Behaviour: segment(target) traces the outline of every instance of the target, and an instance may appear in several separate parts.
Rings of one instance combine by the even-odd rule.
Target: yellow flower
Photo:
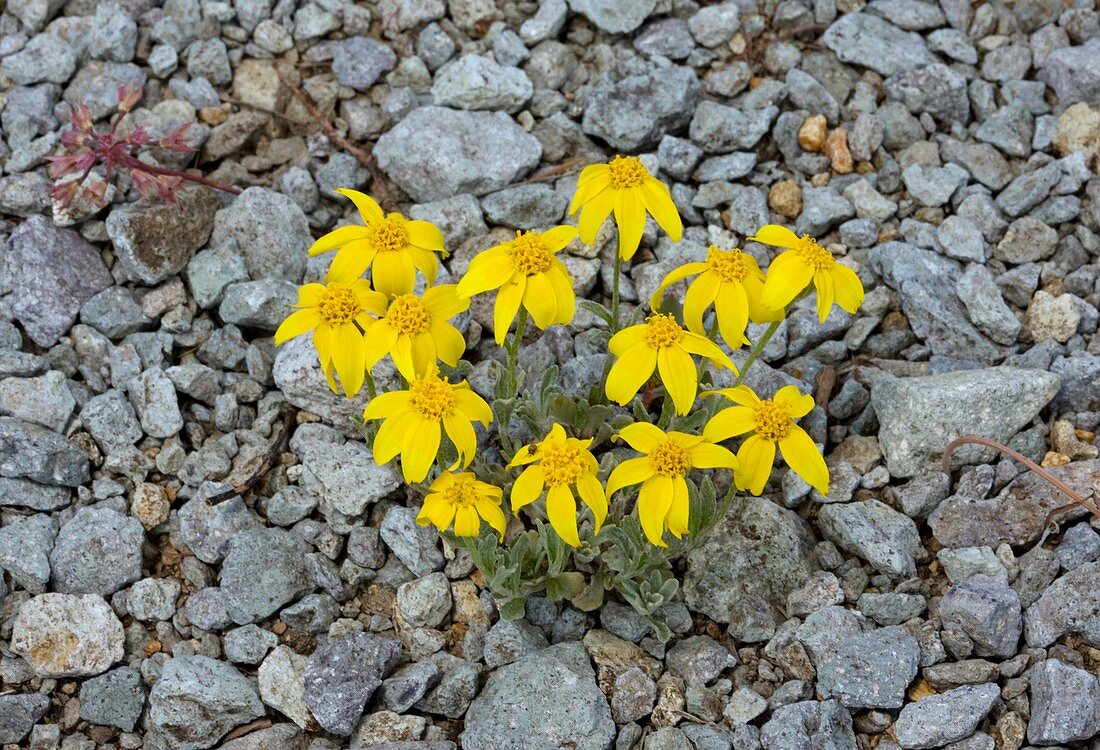
[[[698,278],[690,284],[685,295],[683,308],[685,324],[689,331],[702,335],[706,334],[703,324],[703,316],[709,306],[714,305],[720,333],[727,344],[734,349],[750,343],[744,334],[749,321],[760,323],[781,320],[784,312],[762,307],[760,300],[764,285],[764,276],[754,258],[738,249],[724,251],[713,245],[709,247],[706,261],[687,263],[668,274],[651,297],[650,303],[653,310],[657,310],[665,290],[670,286],[690,276],[698,274]]]
[[[554,424],[549,433],[542,441],[522,448],[508,466],[530,465],[522,472],[513,485],[511,492],[512,510],[516,511],[538,499],[546,487],[546,512],[551,525],[565,542],[575,547],[580,545],[573,488],[592,512],[595,520],[595,533],[598,533],[607,514],[607,500],[597,476],[598,463],[590,451],[591,439],[584,440],[568,437],[560,424]]]
[[[385,354],[390,354],[399,372],[409,381],[423,373],[438,359],[453,367],[457,364],[466,347],[464,337],[448,320],[469,307],[469,302],[456,296],[456,285],[444,284],[428,288],[421,297],[411,293],[389,298],[379,292],[372,292],[367,310],[378,318],[371,320],[365,328],[366,366],[371,369]]]
[[[642,483],[637,504],[639,521],[649,541],[656,546],[663,547],[667,546],[662,537],[666,529],[678,539],[689,530],[689,497],[685,475],[693,469],[725,468],[737,470],[737,459],[731,451],[715,444],[707,438],[674,431],[666,433],[650,423],[635,423],[624,428],[617,434],[635,450],[645,456],[626,460],[616,466],[607,481],[607,498],[626,486]]]
[[[434,525],[440,532],[445,532],[453,522],[455,535],[459,537],[478,537],[480,532],[480,520],[484,519],[503,539],[506,526],[506,519],[500,506],[502,501],[502,489],[478,480],[472,472],[453,473],[444,470],[431,485],[416,520],[420,526]]]
[[[776,393],[773,400],[761,400],[746,384],[716,391],[738,405],[725,408],[709,420],[703,432],[705,438],[719,443],[734,436],[752,433],[738,449],[739,470],[735,475],[737,488],[760,495],[771,472],[777,445],[789,467],[813,487],[823,494],[827,494],[829,485],[829,469],[811,437],[793,421],[807,414],[814,408],[814,399],[809,395],[802,395],[795,386],[785,386]]]
[[[274,338],[277,345],[312,330],[314,347],[317,351],[322,369],[333,391],[338,392],[332,373],[334,368],[347,397],[355,396],[364,382],[366,350],[361,329],[372,322],[366,310],[373,294],[367,281],[352,275],[339,275],[330,270],[324,284],[312,283],[300,287],[298,292],[297,311],[288,316],[279,327]]]
[[[476,421],[487,427],[492,420],[492,411],[486,402],[469,388],[465,381],[455,385],[439,376],[437,367],[433,362],[426,372],[410,381],[407,389],[380,394],[369,402],[364,412],[363,420],[382,419],[383,423],[376,434],[373,445],[374,459],[379,464],[386,464],[400,453],[404,480],[410,484],[423,481],[437,455],[441,439],[441,430],[445,432],[458,451],[457,465],[468,466],[476,453],[477,441],[472,422]]]
[[[570,208],[570,216],[581,210],[578,224],[581,241],[592,244],[602,223],[613,211],[619,235],[619,254],[624,261],[632,258],[639,245],[648,211],[674,242],[680,242],[683,230],[682,223],[667,186],[652,176],[636,156],[617,156],[608,164],[589,165],[582,170]]]
[[[817,309],[820,321],[825,322],[834,301],[848,313],[855,313],[863,301],[864,291],[861,283],[854,271],[838,263],[830,252],[819,245],[816,240],[807,235],[800,237],[785,227],[768,224],[749,240],[787,249],[770,264],[761,300],[769,308],[782,309],[792,302],[812,281],[817,293]]]
[[[609,340],[609,351],[617,358],[608,375],[605,388],[608,399],[625,406],[651,376],[656,368],[678,414],[687,414],[695,400],[698,386],[696,367],[691,355],[695,354],[706,357],[716,364],[736,371],[734,364],[718,346],[704,336],[684,330],[670,314],[654,313],[645,323],[629,327],[617,333]]]
[[[359,211],[365,226],[342,226],[320,238],[307,250],[311,257],[340,247],[330,267],[338,273],[358,276],[371,267],[374,288],[389,296],[404,294],[413,291],[415,284],[415,270],[419,269],[429,283],[434,283],[438,269],[437,253],[445,253],[443,237],[438,228],[426,221],[408,220],[396,211],[387,215],[371,197],[358,191],[338,188],[337,192],[351,199]]]
[[[559,225],[540,234],[532,231],[517,234],[515,239],[483,251],[472,260],[465,275],[458,285],[458,297],[466,298],[499,287],[494,310],[494,329],[497,343],[502,346],[521,303],[541,330],[555,324],[567,324],[572,321],[575,310],[575,297],[572,278],[565,266],[555,255],[572,241],[578,231],[572,226]]]

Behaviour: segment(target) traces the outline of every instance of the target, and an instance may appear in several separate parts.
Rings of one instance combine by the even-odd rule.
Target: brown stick
[[[560,164],[549,167],[522,181],[512,183],[501,190],[505,189],[545,181],[566,172],[570,169],[583,161],[584,157],[576,157]]]
[[[277,438],[263,458],[257,470],[243,482],[230,489],[207,498],[206,502],[211,505],[216,505],[227,501],[237,496],[242,496],[260,482],[264,477],[276,464],[288,441],[291,428],[297,411],[291,407],[286,407],[280,431]]]
[[[371,174],[373,185],[373,191],[383,209],[389,212],[397,211],[398,207],[388,187],[373,155],[354,145],[338,132],[309,94],[290,80],[277,64],[274,69],[281,81],[301,104],[309,111],[330,141],[357,159]]]
[[[1083,507],[1100,519],[1100,508],[1080,495],[1072,488],[1060,479],[1022,454],[996,441],[978,436],[964,436],[954,440],[946,447],[941,462],[941,467],[945,474],[950,474],[950,458],[953,451],[960,446],[966,444],[977,444],[992,448],[1016,460],[1059,490],[1074,502],[1057,508],[1049,513],[1044,523],[1044,528],[1048,527],[1053,517],[1077,506]]]
[[[222,738],[221,742],[226,743],[232,740],[262,729],[270,728],[273,724],[272,720],[268,718],[260,718],[232,730]]]

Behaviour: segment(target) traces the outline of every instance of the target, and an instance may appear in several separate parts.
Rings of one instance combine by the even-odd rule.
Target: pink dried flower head
[[[77,193],[79,186],[77,182],[57,182],[49,191],[50,198],[62,209],[68,208],[71,204]]]
[[[143,87],[138,84],[132,83],[119,85],[118,92],[119,103],[118,108],[120,116],[130,112],[143,97]]]
[[[74,129],[83,133],[90,135],[95,135],[93,119],[89,107],[83,103],[79,103],[73,110],[71,117],[71,122]]]
[[[129,171],[135,187],[146,200],[152,200],[159,197],[166,205],[175,205],[178,191],[182,186],[183,178],[173,175],[153,175],[138,168],[134,168]]]
[[[45,161],[49,162],[48,172],[51,178],[56,179],[72,174],[83,172],[91,168],[96,163],[96,155],[89,150],[82,153],[53,156],[47,156]]]
[[[192,123],[183,123],[175,128],[156,142],[158,146],[165,149],[182,153],[187,153],[195,151],[194,147],[189,144],[185,137],[186,133],[190,127]]]

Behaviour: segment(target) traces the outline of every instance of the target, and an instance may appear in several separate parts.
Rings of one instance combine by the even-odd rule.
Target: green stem
[[[620,284],[622,260],[620,254],[616,252],[613,265],[612,303],[611,308],[612,317],[611,330],[612,335],[618,332],[620,325]]]
[[[512,397],[518,392],[518,386],[516,382],[516,373],[518,361],[518,351],[525,332],[527,320],[527,310],[521,306],[519,310],[515,330],[507,348],[508,358],[507,370],[511,379],[512,389]]]
[[[367,387],[369,397],[372,401],[377,395],[375,382],[371,372],[368,368],[365,373],[365,383]]]
[[[778,329],[782,322],[782,320],[771,323],[765,332],[753,347],[748,358],[735,381],[735,385],[740,385],[744,380],[746,374],[750,367],[758,358],[767,344]]]

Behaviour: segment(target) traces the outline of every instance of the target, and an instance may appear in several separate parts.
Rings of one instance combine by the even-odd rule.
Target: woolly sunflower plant
[[[446,256],[441,232],[429,223],[386,213],[366,194],[340,189],[358,208],[363,224],[339,227],[308,248],[311,255],[337,250],[324,284],[303,285],[297,308],[276,332],[276,344],[310,332],[331,389],[353,396],[365,385],[370,393],[360,426],[380,465],[398,460],[411,497],[421,499],[417,523],[435,527],[450,546],[467,550],[506,618],[522,617],[526,598],[537,592],[591,611],[613,590],[644,616],[660,638],[669,634],[659,612],[679,591],[672,564],[726,514],[737,491],[763,493],[779,454],[789,468],[825,495],[830,473],[813,438],[797,422],[814,408],[813,398],[792,386],[759,395],[742,381],[793,305],[813,293],[822,322],[834,303],[853,313],[864,299],[859,277],[815,240],[775,225],[763,226],[751,239],[783,250],[765,271],[746,249],[710,247],[704,261],[690,260],[669,272],[648,301],[623,321],[619,290],[620,268],[638,252],[647,213],[677,243],[684,230],[669,190],[634,156],[617,156],[609,162],[584,167],[570,209],[580,224],[528,230],[473,257],[458,284],[435,284],[440,258]],[[594,244],[600,225],[613,216],[619,238],[606,305],[590,299],[579,303],[600,322],[593,339],[607,348],[600,385],[587,393],[567,392],[556,365],[530,380],[518,363],[529,317],[540,330],[573,323],[577,305],[573,278],[559,256],[574,242]],[[457,319],[478,295],[494,293],[492,323],[500,356],[491,364],[492,392],[477,393],[462,377],[473,369]],[[378,393],[370,370],[385,356],[392,358],[402,384]],[[731,355],[750,346],[738,370]],[[749,324],[769,324],[755,341]],[[670,293],[691,278],[681,301]]]

